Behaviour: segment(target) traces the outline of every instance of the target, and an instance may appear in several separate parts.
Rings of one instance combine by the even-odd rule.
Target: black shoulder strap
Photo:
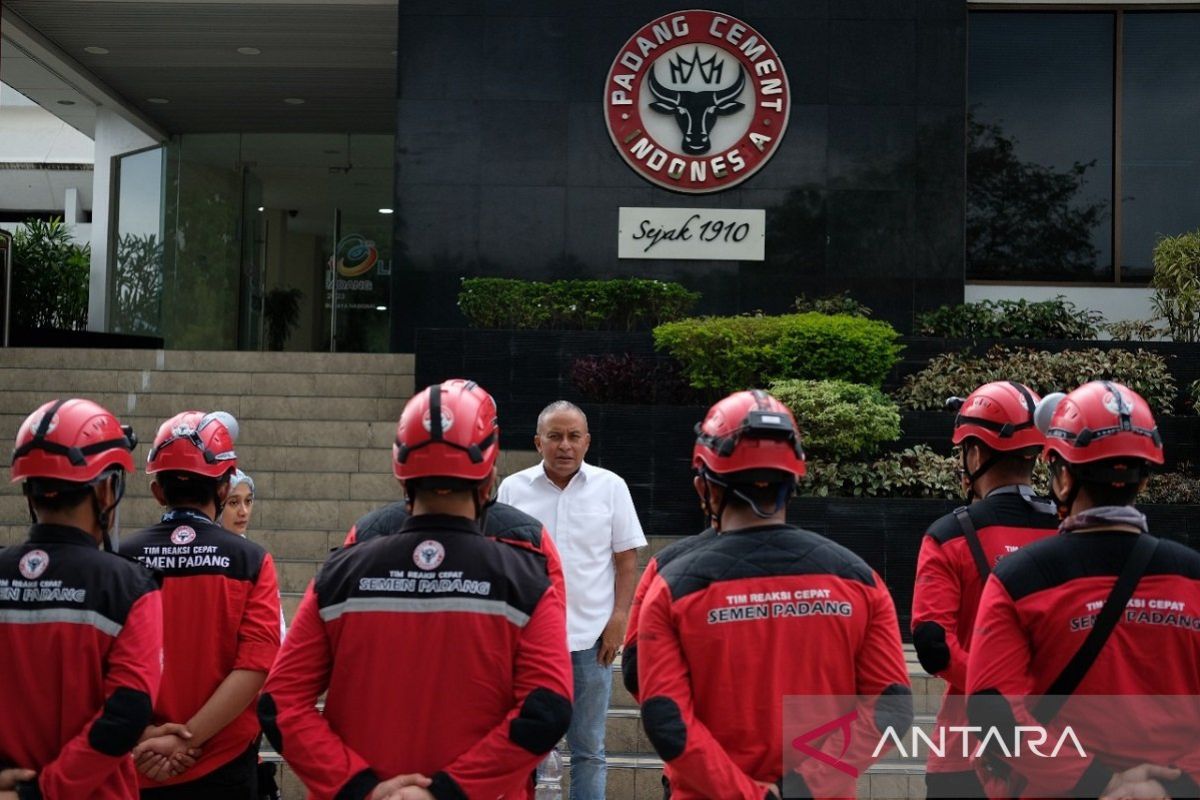
[[[1086,639],[1037,704],[1033,712],[1038,721],[1045,726],[1054,717],[1088,672],[1123,614],[1130,599],[1159,545],[1159,540],[1147,534],[1140,534],[1118,578]]]
[[[974,523],[969,514],[968,508],[964,506],[955,509],[954,513],[974,560],[982,582],[986,583],[987,579],[991,572]]]

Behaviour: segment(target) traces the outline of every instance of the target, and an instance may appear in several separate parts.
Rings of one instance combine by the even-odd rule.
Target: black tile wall
[[[758,174],[731,190],[699,197],[676,194],[649,184],[623,162],[607,136],[601,100],[605,76],[621,46],[643,23],[681,7],[654,0],[475,2],[401,3],[395,185],[399,260],[394,288],[393,349],[412,351],[416,329],[463,324],[455,303],[461,276],[484,275],[531,278],[645,276],[679,281],[703,293],[700,312],[784,311],[794,297],[850,290],[903,330],[911,329],[913,313],[962,298],[963,258],[966,1],[957,0],[733,0],[717,9],[742,18],[769,39],[785,65],[792,93],[789,128],[775,156]],[[621,206],[764,208],[769,216],[765,262],[622,261],[617,258],[616,211]]]

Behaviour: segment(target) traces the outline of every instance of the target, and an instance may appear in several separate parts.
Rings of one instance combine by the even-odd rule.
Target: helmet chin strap
[[[992,456],[987,459],[973,473],[968,466],[968,448],[964,446],[961,452],[961,458],[963,471],[968,481],[967,496],[966,501],[970,502],[981,497],[975,489],[975,483],[1005,455],[999,451],[993,451]]]
[[[775,506],[769,510],[762,510],[753,499],[739,489],[730,489],[733,493],[745,502],[756,516],[762,519],[767,519],[779,512],[781,509],[785,508],[794,485],[786,482],[782,482],[777,492]]]
[[[1049,493],[1055,505],[1058,517],[1060,521],[1064,520],[1068,517],[1081,488],[1081,483],[1076,476],[1072,475],[1072,487],[1066,495],[1060,497],[1054,487],[1053,474],[1049,484]],[[1060,468],[1069,473],[1069,468],[1064,463]]]
[[[707,470],[702,470],[701,475],[704,482],[704,493],[702,497],[702,507],[709,517],[714,529],[721,532],[720,521],[728,505],[730,494],[735,495],[749,506],[752,512],[761,519],[769,519],[785,507],[796,485],[795,481],[782,481],[777,492],[774,507],[765,511],[745,492],[713,477]],[[723,489],[719,507],[713,512],[710,485],[717,485]]]
[[[103,547],[105,551],[113,553],[119,552],[120,538],[119,512],[118,507],[124,494],[125,484],[123,473],[118,471],[110,474],[113,484],[114,500],[111,505],[101,508],[99,499],[93,486],[91,497],[98,524],[101,530]]]
[[[702,469],[700,475],[704,489],[702,497],[702,508],[707,516],[714,530],[719,533],[721,529],[721,518],[729,500],[727,494],[723,494],[719,508],[714,511],[712,504],[712,497],[711,486],[716,481],[710,481],[708,472]]]

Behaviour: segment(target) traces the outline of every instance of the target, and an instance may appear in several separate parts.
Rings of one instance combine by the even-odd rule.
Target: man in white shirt
[[[574,673],[574,709],[566,740],[571,752],[570,800],[604,800],[606,787],[605,737],[606,715],[611,694],[612,666],[624,637],[628,614],[636,584],[636,549],[647,544],[626,483],[613,472],[583,462],[591,441],[585,414],[576,405],[562,400],[550,404],[539,415],[534,442],[543,462],[506,478],[500,486],[498,500],[530,514],[545,525],[560,552],[566,586],[568,639]]]

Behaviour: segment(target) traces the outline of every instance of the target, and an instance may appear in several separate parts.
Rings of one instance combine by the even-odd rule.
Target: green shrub
[[[1146,320],[1124,320],[1105,324],[1102,328],[1116,341],[1149,341],[1161,339],[1166,332],[1152,321]]]
[[[876,388],[835,380],[792,380],[772,382],[769,390],[793,411],[801,428],[803,445],[807,453],[821,460],[828,459],[844,460],[876,453],[882,443],[894,441],[900,437],[900,413],[894,402]]]
[[[962,499],[961,484],[958,471],[959,463],[957,457],[940,455],[924,444],[897,452],[887,454],[873,461],[823,462],[819,460],[809,461],[806,478],[801,481],[798,494],[808,496],[843,496]]]
[[[459,308],[472,327],[494,329],[617,330],[628,331],[650,327],[685,317],[699,299],[699,295],[678,284],[646,279],[570,280],[542,282],[500,278],[463,278],[458,301]]]
[[[12,313],[14,327],[83,330],[87,324],[90,275],[90,245],[75,245],[69,231],[59,218],[46,222],[30,218],[15,233],[13,239]]]
[[[872,315],[873,310],[856,300],[847,291],[839,294],[829,295],[810,299],[804,293],[797,297],[793,306],[797,313],[814,312],[833,315],[842,314],[851,316],[868,317]]]
[[[1097,338],[1103,318],[1101,313],[1087,309],[1079,309],[1062,295],[1052,300],[1032,302],[1023,299],[1017,300],[983,301],[943,307],[917,316],[917,331],[920,335],[953,338],[981,339],[1002,338],[1033,339],[1063,339],[1084,340]]]
[[[654,330],[655,346],[674,357],[682,366],[684,374],[694,388],[731,391],[770,384],[771,380],[793,378],[844,380],[878,387],[897,361],[900,348],[897,331],[886,323],[843,315],[832,316],[809,313],[778,316],[692,318],[659,326]]]
[[[924,370],[907,377],[896,398],[903,407],[919,410],[940,410],[949,396],[963,396],[984,383],[1000,380],[1015,380],[1023,383],[1042,395],[1055,391],[1068,392],[1086,382],[1099,379],[1115,380],[1140,393],[1157,413],[1170,413],[1178,390],[1163,356],[1142,349],[1132,352],[1117,349],[1106,351],[1093,348],[1052,353],[1030,349],[995,346],[982,358],[960,353],[947,353],[934,358]]]
[[[1200,479],[1186,472],[1187,465],[1180,465],[1180,471],[1157,474],[1151,478],[1146,489],[1138,498],[1136,502],[1140,504],[1200,504]]]
[[[1177,342],[1200,342],[1200,230],[1171,237],[1162,237],[1156,245],[1153,254],[1154,272],[1150,284],[1154,288],[1153,307],[1158,318],[1164,320],[1172,338]]]

